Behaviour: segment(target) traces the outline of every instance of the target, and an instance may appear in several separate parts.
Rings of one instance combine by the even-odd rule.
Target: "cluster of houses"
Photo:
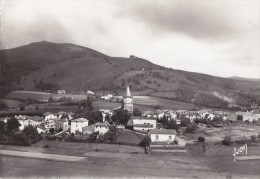
[[[24,115],[20,115],[14,116],[18,121],[20,125],[18,130],[23,130],[25,127],[30,125],[35,127],[37,129],[38,133],[49,133],[56,132],[54,133],[65,132],[74,133],[86,134],[90,134],[94,132],[98,132],[102,134],[106,133],[109,129],[109,127],[108,123],[97,123],[91,126],[89,126],[89,120],[84,118],[78,118],[74,119],[73,117],[73,113],[69,112],[64,112],[63,111],[56,113],[52,113],[48,112],[44,113],[42,117],[36,116],[33,117]],[[10,117],[7,117],[0,119],[6,123],[9,118],[10,120]]]
[[[172,110],[160,109],[153,111],[143,111],[141,116],[132,116],[128,122],[126,127],[130,128],[137,132],[147,133],[150,135],[152,142],[161,141],[165,141],[170,142],[175,140],[176,135],[176,131],[173,129],[165,129],[161,123],[158,123],[158,119],[166,118],[168,121],[175,120],[177,124],[181,124],[181,121],[185,119],[189,119],[192,124],[195,119],[206,119],[210,121],[214,120],[215,117],[219,118],[223,121],[227,120],[232,121],[238,120],[251,122],[260,120],[260,110],[256,110],[248,112],[233,112],[215,111],[203,109],[204,110]],[[85,118],[74,118],[74,114],[71,112],[63,112],[53,113],[47,112],[42,115],[42,117],[36,116],[32,117],[23,115],[14,116],[19,121],[20,125],[20,130],[23,130],[26,126],[30,125],[35,126],[39,133],[49,133],[54,131],[59,134],[59,132],[64,132],[84,134],[90,134],[94,132],[98,132],[100,134],[104,134],[109,131],[109,124],[106,120],[107,116],[112,117],[114,110],[104,109],[99,109],[103,117],[103,121],[89,126],[89,120]],[[124,109],[133,114],[133,98],[130,92],[129,86],[127,87],[125,95],[123,97],[123,105]],[[107,99],[113,98],[113,95],[108,94],[108,95],[100,97],[102,98]],[[6,122],[10,118],[6,117],[7,118],[0,119]],[[61,90],[57,93],[67,93]],[[125,128],[122,126],[118,126],[119,127]]]

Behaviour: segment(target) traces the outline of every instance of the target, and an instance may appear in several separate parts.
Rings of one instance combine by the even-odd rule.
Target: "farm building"
[[[58,90],[57,93],[60,94],[66,94],[66,90]]]
[[[172,129],[151,129],[153,130],[149,130],[149,135],[151,139],[151,142],[171,142],[175,140],[176,136],[176,130]]]
[[[96,123],[95,126],[94,132],[99,132],[99,134],[104,134],[109,131],[109,128],[108,123]]]
[[[131,120],[132,121],[132,125],[131,122],[128,123],[129,127],[131,124],[133,127],[134,130],[143,131],[148,131],[150,129],[156,129],[156,126],[157,122],[156,118],[141,117],[133,116],[135,117],[131,117],[130,122]]]

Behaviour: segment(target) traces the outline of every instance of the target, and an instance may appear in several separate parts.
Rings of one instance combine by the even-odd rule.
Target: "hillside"
[[[144,59],[138,58],[126,58],[110,57],[91,49],[71,44],[59,44],[42,41],[12,49],[4,50],[0,50],[1,60],[1,72],[0,79],[1,91],[19,89],[48,91],[58,89],[66,89],[67,91],[92,90],[109,90],[121,93],[125,88],[127,84],[130,85],[132,90],[137,94],[147,95],[187,102],[210,107],[221,107],[229,105],[237,105],[248,106],[254,101],[260,102],[260,83],[255,82],[248,80],[242,80],[223,78],[197,73],[193,73],[184,71],[166,68],[154,64]]]

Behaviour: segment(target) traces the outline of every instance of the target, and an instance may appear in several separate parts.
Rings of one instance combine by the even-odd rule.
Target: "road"
[[[86,158],[87,157],[71,156],[66,155],[52,154],[40,153],[26,152],[20,151],[4,150],[0,150],[0,155],[7,155],[12,156],[25,157],[41,159],[46,159],[60,161],[68,161],[73,162],[82,160]]]
[[[249,176],[237,175],[218,171],[205,165],[201,165],[197,162],[190,161],[190,159],[184,157],[158,155],[158,156],[138,154],[134,155],[130,154],[110,153],[98,152],[88,152],[81,158],[71,156],[47,154],[33,154],[29,152],[26,154],[15,151],[7,152],[3,152],[1,149],[0,160],[0,178],[10,177],[13,178],[21,177],[26,178],[31,177],[33,178],[38,177],[48,178],[52,177],[59,178],[91,177],[99,177],[134,178],[212,178],[224,178],[229,177],[238,178],[242,177],[247,178],[260,178],[257,176]],[[59,157],[63,157],[62,161]],[[65,161],[66,159],[70,160]]]

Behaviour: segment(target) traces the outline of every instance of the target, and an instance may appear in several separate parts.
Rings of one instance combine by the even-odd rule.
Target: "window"
[[[159,136],[157,134],[156,136],[156,140],[159,140]]]
[[[172,136],[169,136],[169,140],[172,140]]]

